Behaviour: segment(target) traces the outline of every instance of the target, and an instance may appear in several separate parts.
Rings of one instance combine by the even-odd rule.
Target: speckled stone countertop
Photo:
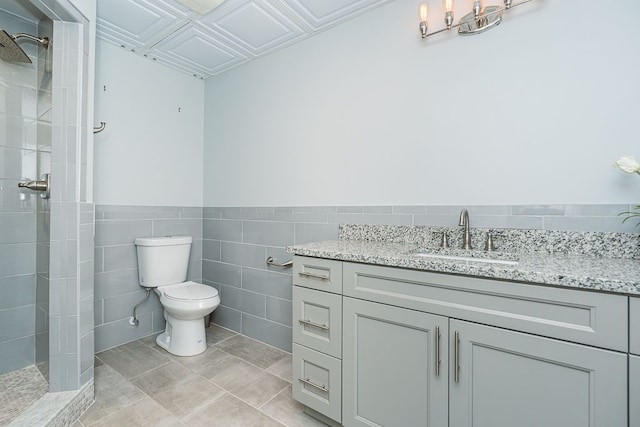
[[[573,232],[546,232],[532,229],[530,235],[521,230],[513,230],[513,235],[518,237],[517,244],[509,243],[511,230],[503,230],[499,233],[501,244],[497,252],[486,252],[481,250],[440,249],[433,234],[441,236],[443,229],[452,233],[452,248],[458,247],[459,236],[454,235],[459,230],[439,227],[405,227],[405,231],[411,228],[411,232],[407,233],[393,226],[341,226],[340,240],[297,245],[286,248],[288,252],[297,255],[437,272],[479,277],[610,292],[640,296],[640,262],[635,248],[640,247],[636,234]],[[426,251],[439,255],[489,258],[505,261],[517,261],[517,264],[454,259],[430,258],[414,255]],[[564,241],[563,250],[551,250],[547,238]],[[475,230],[476,237],[481,235],[489,230]],[[608,248],[608,252],[602,253],[602,244]],[[628,249],[629,245],[635,245],[633,250]]]

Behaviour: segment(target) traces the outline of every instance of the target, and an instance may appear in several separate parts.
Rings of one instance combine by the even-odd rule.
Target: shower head
[[[43,45],[43,47],[48,48],[49,44],[49,40],[47,37],[41,38],[27,34],[21,33],[13,35],[8,34],[5,30],[0,30],[0,59],[15,62],[31,63],[32,62],[21,47],[17,44],[16,40],[19,38],[27,38]]]

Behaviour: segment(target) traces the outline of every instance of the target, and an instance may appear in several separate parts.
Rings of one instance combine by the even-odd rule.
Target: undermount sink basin
[[[425,250],[421,249],[410,253],[410,255],[420,257],[444,260],[461,261],[486,263],[490,264],[511,265],[518,265],[518,259],[514,254],[497,252],[490,252],[474,250],[465,250],[445,249]]]

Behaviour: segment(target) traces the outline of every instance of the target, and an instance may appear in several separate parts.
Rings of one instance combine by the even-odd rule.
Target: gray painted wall
[[[292,277],[290,270],[266,265],[268,255],[282,262],[291,259],[284,249],[289,245],[338,238],[339,223],[457,226],[459,212],[464,206],[339,206],[299,207],[188,207],[110,206],[98,205],[96,209],[95,293],[96,351],[101,351],[164,330],[162,308],[155,294],[138,309],[140,326],[130,327],[128,323],[133,307],[145,294],[138,284],[136,252],[132,241],[138,236],[191,235],[194,239],[188,280],[201,281],[220,290],[221,304],[214,312],[213,322],[287,351],[291,350]],[[520,205],[516,206],[469,206],[472,227],[635,232],[635,224],[631,222],[623,225],[618,213],[630,209],[628,205]]]

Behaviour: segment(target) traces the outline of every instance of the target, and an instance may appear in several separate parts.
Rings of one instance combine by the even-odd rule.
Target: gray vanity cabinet
[[[510,426],[529,427],[627,426],[627,385],[625,379],[627,375],[626,354],[610,351],[469,322],[451,319],[449,329],[451,371],[449,389],[450,404],[449,427],[475,426],[480,427]]]
[[[576,426],[613,427],[640,426],[640,354],[629,355],[640,348],[640,298],[632,298],[631,304],[626,296],[356,263],[294,256],[293,397],[311,409],[345,426],[522,427],[571,427]]]
[[[630,355],[629,360],[629,418],[630,416],[629,426],[635,427],[640,425],[640,356],[634,355]]]
[[[345,297],[343,301],[343,425],[348,427],[355,426],[446,426],[448,422],[448,362],[447,357],[448,321],[446,317]]]
[[[630,346],[629,367],[629,416],[630,420],[629,425],[635,427],[640,425],[640,297],[630,297]]]

